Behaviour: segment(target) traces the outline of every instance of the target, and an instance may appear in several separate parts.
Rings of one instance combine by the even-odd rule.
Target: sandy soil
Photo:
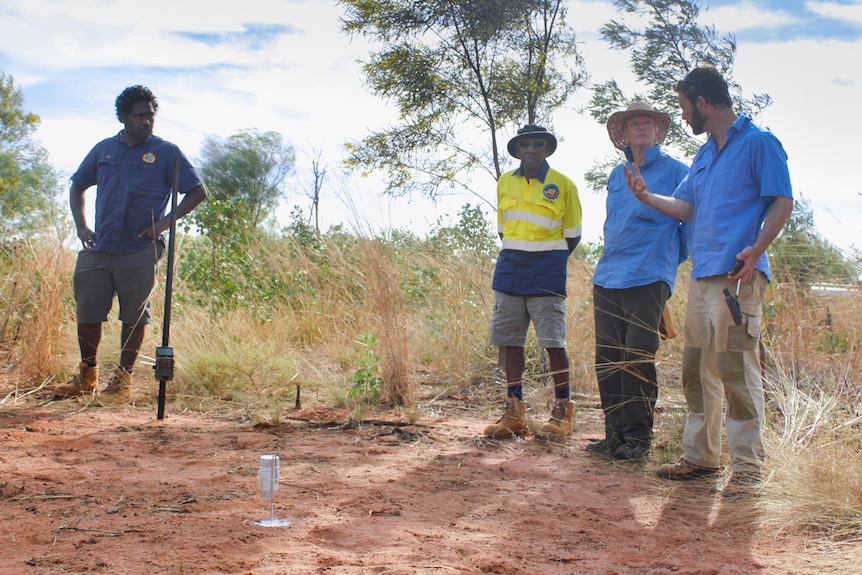
[[[453,407],[419,419],[413,426],[391,414],[376,414],[373,421],[355,425],[346,411],[310,407],[292,411],[280,425],[251,424],[233,416],[168,413],[159,421],[154,407],[93,407],[76,400],[53,402],[34,396],[0,404],[0,574],[349,574],[662,575],[857,573],[858,557],[815,545],[786,528],[766,527],[756,499],[728,500],[715,492],[714,480],[672,485],[653,476],[656,462],[629,463],[600,458],[583,451],[587,441],[599,438],[598,410],[581,407],[578,433],[561,445],[540,440],[492,441],[480,436],[486,423],[478,413]],[[271,508],[258,488],[259,456],[279,454],[282,478],[274,498],[274,517],[291,521],[290,527],[261,527],[255,521],[270,519]]]

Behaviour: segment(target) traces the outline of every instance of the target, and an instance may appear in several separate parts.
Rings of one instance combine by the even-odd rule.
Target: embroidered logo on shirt
[[[156,161],[156,156],[151,152],[146,152],[142,157],[142,159],[145,163],[152,164]]]
[[[554,200],[559,197],[560,191],[556,184],[551,183],[546,185],[543,189],[543,194],[546,199],[550,200]]]

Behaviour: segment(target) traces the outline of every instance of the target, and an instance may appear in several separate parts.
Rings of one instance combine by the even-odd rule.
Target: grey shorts
[[[558,296],[545,296],[537,297],[512,295],[494,290],[495,301],[491,320],[489,344],[497,346],[524,347],[530,322],[532,321],[539,345],[543,348],[564,348],[566,335],[566,317],[565,298]]]
[[[125,324],[136,326],[150,324],[150,301],[156,285],[157,268],[164,251],[164,245],[160,240],[138,252],[127,254],[96,252],[89,250],[79,251],[74,274],[74,290],[78,323],[101,323],[107,321],[115,294],[119,303],[119,319]]]

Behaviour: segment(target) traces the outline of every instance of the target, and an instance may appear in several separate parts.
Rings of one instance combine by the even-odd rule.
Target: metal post
[[[170,330],[172,287],[175,252],[176,214],[179,180],[180,158],[176,157],[174,161],[173,179],[171,190],[170,231],[168,243],[167,272],[166,277],[162,346],[157,348],[154,368],[155,376],[159,381],[158,406],[157,416],[158,420],[164,420],[166,395],[166,382],[172,379],[174,374],[174,358],[173,349],[169,346]]]

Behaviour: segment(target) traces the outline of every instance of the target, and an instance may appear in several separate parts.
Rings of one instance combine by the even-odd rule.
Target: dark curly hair
[[[137,85],[126,88],[116,99],[115,104],[116,113],[118,120],[122,121],[121,116],[129,113],[133,105],[138,102],[146,102],[151,103],[154,112],[158,112],[158,103],[157,99],[150,89],[141,85]]]
[[[691,70],[682,81],[676,82],[674,89],[677,93],[686,96],[691,102],[695,102],[698,97],[703,97],[710,103],[717,107],[732,107],[733,103],[729,91],[728,84],[719,71],[713,65],[704,65]]]

